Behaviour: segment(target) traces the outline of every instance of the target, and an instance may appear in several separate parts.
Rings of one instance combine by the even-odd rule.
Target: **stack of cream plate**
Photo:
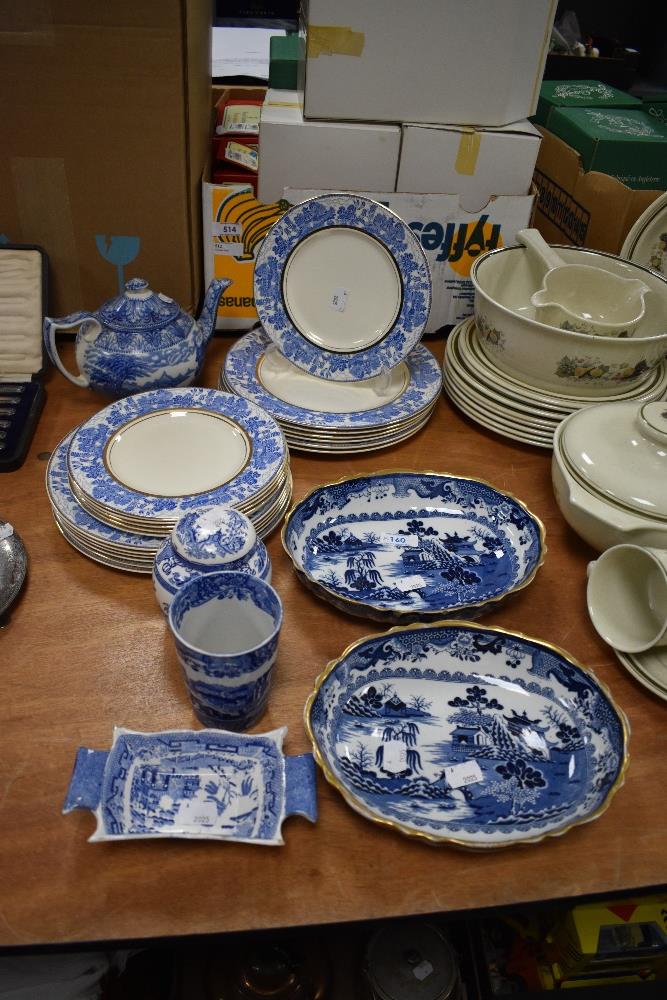
[[[220,503],[241,510],[251,519],[260,537],[266,537],[281,521],[290,503],[292,490],[288,447],[276,422],[254,404],[218,390],[189,388],[148,391],[113,403],[78,427],[54,449],[47,471],[46,484],[54,518],[63,536],[84,555],[106,565],[129,571],[151,573],[155,553],[165,537],[184,513]]]
[[[640,653],[630,654],[614,649],[614,653],[619,661],[636,681],[662,700],[667,701],[667,650],[663,647],[656,647]]]
[[[339,382],[317,377],[297,367],[277,349],[263,329],[257,326],[232,345],[220,373],[219,386],[263,407],[280,424],[290,448],[319,453],[355,453],[383,448],[409,438],[424,426],[430,417],[437,402],[442,385],[442,376],[438,362],[424,345],[418,344],[395,368],[363,381]]]
[[[617,400],[649,401],[663,398],[667,387],[667,366],[665,362],[650,370],[646,377],[623,393],[607,396],[584,397],[552,392],[535,387],[497,368],[484,353],[479,343],[473,317],[460,323],[452,332],[448,339],[443,369],[445,391],[458,408],[472,420],[495,433],[519,442],[549,449],[553,448],[553,435],[560,422],[571,413],[595,403]]]

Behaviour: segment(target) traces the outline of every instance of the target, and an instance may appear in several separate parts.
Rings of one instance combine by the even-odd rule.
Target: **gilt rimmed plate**
[[[223,364],[224,380],[230,390],[253,401],[269,412],[279,423],[300,428],[331,430],[346,433],[390,426],[412,418],[428,408],[440,391],[442,377],[438,362],[424,345],[418,344],[397,367],[387,373],[387,385],[379,385],[380,376],[360,383],[338,383],[317,378],[295,366],[275,349],[269,336],[260,328],[247,333],[232,345]]]
[[[115,727],[109,752],[79,747],[63,813],[82,808],[93,811],[98,824],[89,841],[107,841],[164,837],[223,840],[268,845],[282,845],[281,826],[286,817],[295,813],[315,822],[317,818],[315,771],[311,755],[285,756],[282,748],[286,727],[262,734],[234,733],[216,729],[166,731],[146,733]]]
[[[541,564],[546,550],[543,525],[519,500],[479,480],[436,473],[390,471],[348,478],[316,488],[293,507],[286,519],[282,535],[284,547],[298,572],[304,575],[317,595],[349,613],[385,621],[450,615],[462,617],[474,615],[530,584]]]
[[[272,418],[252,402],[215,389],[189,388],[154,390],[130,396],[112,403],[75,430],[68,450],[68,475],[79,491],[110,516],[131,518],[136,525],[174,522],[194,507],[218,504],[238,506],[270,488],[289,456],[281,429]]]
[[[54,510],[63,526],[90,538],[91,542],[99,542],[124,554],[144,553],[148,559],[153,557],[164,540],[157,536],[136,534],[114,528],[100,521],[81,507],[74,497],[69,482],[67,464],[68,450],[74,431],[61,440],[50,456],[46,472],[46,486],[49,499]]]
[[[365,380],[397,366],[420,340],[429,315],[431,296],[430,269],[420,242],[409,227],[391,210],[371,199],[351,194],[327,194],[308,200],[289,209],[271,228],[258,251],[254,272],[255,305],[263,327],[285,357],[314,376],[337,381]]]
[[[427,424],[431,416],[434,408],[433,405],[426,413],[410,424],[391,433],[365,438],[339,440],[334,438],[327,441],[306,435],[302,436],[285,431],[286,438],[291,449],[304,450],[316,453],[322,453],[353,454],[382,449],[402,442],[413,436]]]
[[[494,848],[538,841],[599,817],[621,785],[628,763],[628,722],[603,684],[559,647],[518,633],[456,622],[398,628],[356,641],[320,675],[305,707],[305,723],[319,765],[350,806],[369,819],[412,836],[473,849]]]
[[[621,249],[620,257],[651,268],[667,278],[667,191],[650,204],[630,229]]]

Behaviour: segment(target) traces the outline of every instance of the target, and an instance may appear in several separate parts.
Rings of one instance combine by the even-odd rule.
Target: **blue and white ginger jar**
[[[156,597],[161,608],[166,615],[178,589],[193,578],[206,574],[224,571],[246,573],[271,583],[271,561],[264,544],[257,536],[253,524],[245,514],[234,509],[219,505],[184,514],[156,554],[153,571],[153,580]]]

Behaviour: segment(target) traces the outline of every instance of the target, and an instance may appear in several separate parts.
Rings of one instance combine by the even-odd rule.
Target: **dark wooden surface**
[[[537,845],[484,854],[418,843],[362,819],[319,777],[320,817],[316,827],[298,818],[285,822],[283,848],[166,840],[88,844],[95,822],[90,812],[60,813],[77,746],[108,748],[114,724],[145,731],[196,726],[165,620],[155,602],[150,578],[107,569],[83,557],[63,541],[52,520],[43,482],[47,456],[65,434],[105,404],[105,400],[51,372],[46,378],[48,400],[24,468],[0,477],[0,518],[11,521],[27,543],[30,575],[6,627],[0,631],[0,946],[194,934],[473,909],[517,902],[614,892],[667,883],[667,802],[662,791],[667,735],[665,705],[629,678],[590,626],[585,606],[585,566],[594,553],[564,524],[551,495],[549,452],[508,442],[473,425],[442,397],[427,428],[402,445],[365,455],[333,458],[294,453],[295,499],[315,485],[365,470],[400,468],[478,476],[520,497],[545,523],[548,555],[534,582],[505,607],[487,614],[484,623],[512,628],[562,646],[606,682],[631,722],[630,765],[625,785],[600,819]],[[274,565],[274,583],[286,607],[270,709],[256,730],[288,725],[287,753],[309,750],[302,722],[303,705],[318,673],[353,640],[382,628],[338,612],[305,591],[295,579],[277,532],[267,541]],[[213,387],[228,341],[221,337],[210,346],[201,383]],[[443,341],[429,344],[442,358]]]

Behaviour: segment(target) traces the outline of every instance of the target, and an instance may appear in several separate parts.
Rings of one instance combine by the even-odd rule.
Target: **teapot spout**
[[[207,289],[201,314],[198,318],[197,323],[203,339],[203,343],[207,344],[213,334],[215,327],[215,323],[218,306],[221,295],[232,283],[232,279],[222,278],[213,278]]]

